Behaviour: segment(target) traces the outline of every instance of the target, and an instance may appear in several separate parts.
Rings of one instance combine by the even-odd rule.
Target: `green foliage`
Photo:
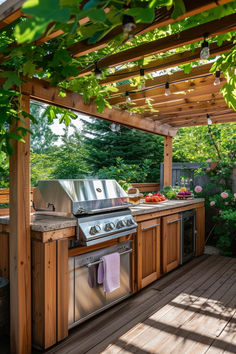
[[[54,0],[50,1],[26,0],[22,8],[26,16],[0,31],[0,54],[6,58],[0,65],[0,76],[6,79],[0,92],[0,105],[1,109],[0,128],[1,135],[0,148],[8,154],[13,153],[9,135],[8,129],[22,112],[17,91],[11,90],[14,86],[20,87],[22,76],[29,77],[36,77],[46,79],[53,85],[63,89],[67,88],[81,94],[85,103],[93,99],[97,107],[98,112],[102,112],[105,107],[109,107],[108,99],[110,96],[110,92],[114,92],[120,83],[102,87],[93,72],[88,76],[78,77],[80,71],[107,55],[118,52],[174,34],[215,19],[219,19],[236,12],[236,0],[194,16],[176,22],[172,24],[141,35],[135,35],[132,43],[127,40],[127,34],[122,33],[115,37],[106,47],[82,57],[76,58],[67,49],[72,45],[81,41],[89,44],[97,42],[122,23],[122,18],[124,14],[132,15],[137,23],[148,23],[153,22],[155,11],[160,8],[166,7],[172,11],[172,16],[175,20],[185,12],[184,0],[129,0],[125,1],[113,0],[92,0],[85,2],[81,0]],[[220,57],[212,70],[222,69],[227,79],[227,83],[222,89],[222,93],[229,106],[235,108],[235,48],[228,53]],[[49,114],[52,120],[59,114],[61,120],[67,125],[74,119],[71,113],[59,111],[55,108],[49,108]],[[50,34],[54,31],[60,31],[62,35],[38,46],[35,40],[42,36]],[[230,32],[208,40],[216,42],[220,45],[224,41],[233,39],[236,32]],[[158,58],[163,58],[174,53],[170,51],[165,53],[160,53],[144,59],[138,62],[150,62]],[[175,49],[176,53],[199,47],[201,43],[196,43]],[[144,109],[134,108],[130,106],[130,111],[142,113]],[[191,63],[183,67],[188,73],[192,67]],[[83,23],[78,20],[88,17],[89,22]],[[152,113],[154,110],[149,100],[148,108]],[[108,70],[104,68],[102,78],[106,77]],[[130,68],[134,63],[126,63],[125,67]],[[23,137],[24,129],[17,133]],[[75,77],[74,81],[66,81],[71,77]],[[136,86],[141,82],[136,80]],[[16,39],[19,45],[15,45]]]
[[[118,157],[116,160],[116,164],[114,166],[104,167],[97,172],[98,177],[101,178],[110,179],[114,179],[118,181],[121,185],[143,181],[147,177],[147,173],[146,172],[150,167],[150,161],[146,160],[140,165],[132,164],[125,164],[123,160],[123,159]]]
[[[202,187],[202,193],[195,193],[195,196],[205,198],[205,204],[207,209],[207,213],[213,214],[213,220],[215,223],[214,235],[216,246],[220,248],[225,255],[232,255],[236,256],[236,205],[236,194],[233,195],[232,188],[232,180],[229,178],[232,172],[232,168],[236,166],[235,162],[218,161],[216,165],[209,167],[209,163],[204,163],[199,173],[208,175],[210,181],[203,186]]]
[[[121,158],[125,165],[134,165],[145,166],[144,162],[148,160],[149,167],[142,176],[142,180],[138,182],[152,181],[154,182],[159,180],[160,164],[163,159],[163,138],[159,136],[120,126],[120,131],[116,132],[111,131],[111,127],[110,123],[97,119],[91,119],[88,121],[83,119],[83,129],[84,141],[87,151],[88,151],[87,162],[92,173],[96,175],[97,171],[105,167],[116,166],[117,158]]]
[[[204,162],[208,159],[214,161],[218,160],[217,152],[211,139],[209,135],[208,128],[207,126],[199,126],[197,127],[181,128],[174,139],[173,150],[173,158],[175,162],[184,162],[189,161],[200,162]],[[218,143],[218,147],[220,151],[223,160],[229,162],[235,159],[236,153],[236,125],[233,123],[229,124],[219,124],[211,126],[211,131],[213,136]]]
[[[33,123],[31,126],[32,135],[31,136],[31,147],[34,152],[39,154],[43,154],[45,153],[52,148],[54,144],[58,141],[58,136],[51,131],[50,125],[52,125],[52,121],[49,121],[48,116],[43,112],[45,112],[45,108],[37,103],[31,102],[30,110],[32,115],[37,119],[37,124]]]
[[[236,112],[236,46],[235,46],[227,53],[222,55],[213,65],[211,69],[212,72],[216,72],[218,70],[222,70],[227,81],[227,83],[223,85],[221,89],[221,93],[222,93],[229,107],[234,109]]]

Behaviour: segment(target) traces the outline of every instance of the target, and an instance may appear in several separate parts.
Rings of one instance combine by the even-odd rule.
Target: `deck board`
[[[147,287],[137,294],[72,330],[68,338],[56,346],[47,351],[47,353],[70,354],[91,353],[89,354],[104,353],[118,354],[125,353],[139,353],[143,354],[152,353],[206,353],[210,354],[229,353],[236,353],[236,259],[219,256],[202,256],[197,258]]]

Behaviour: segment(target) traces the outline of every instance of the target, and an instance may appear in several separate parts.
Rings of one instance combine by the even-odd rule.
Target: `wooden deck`
[[[89,353],[93,354],[100,353],[139,353],[143,354],[152,353],[179,353],[184,354],[191,353],[236,353],[236,259],[219,256],[208,256],[204,255],[194,260],[149,286],[137,294],[78,327],[70,331],[70,337],[46,352],[60,354],[64,353],[71,354]]]

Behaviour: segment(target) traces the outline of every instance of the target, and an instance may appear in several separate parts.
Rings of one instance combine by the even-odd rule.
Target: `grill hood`
[[[96,179],[76,179],[72,180],[40,180],[37,187],[34,192],[34,207],[36,211],[43,211],[67,214],[79,215],[82,214],[92,214],[126,208],[129,206],[128,200],[128,196],[118,183],[114,180]]]

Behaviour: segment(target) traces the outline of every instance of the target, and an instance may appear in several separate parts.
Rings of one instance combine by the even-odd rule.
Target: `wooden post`
[[[31,274],[30,229],[30,138],[28,133],[25,139],[25,143],[17,141],[11,141],[14,147],[14,153],[10,158],[10,319],[11,325],[10,329],[11,341],[11,352],[14,353],[24,354],[31,353]],[[28,118],[21,117],[21,121],[16,121],[13,131],[22,126],[26,128],[30,128],[30,122]],[[22,111],[30,112],[30,100],[29,96],[22,95]]]
[[[164,166],[163,175],[164,173],[163,184],[165,186],[172,185],[172,137],[170,136],[165,136],[164,139]]]

